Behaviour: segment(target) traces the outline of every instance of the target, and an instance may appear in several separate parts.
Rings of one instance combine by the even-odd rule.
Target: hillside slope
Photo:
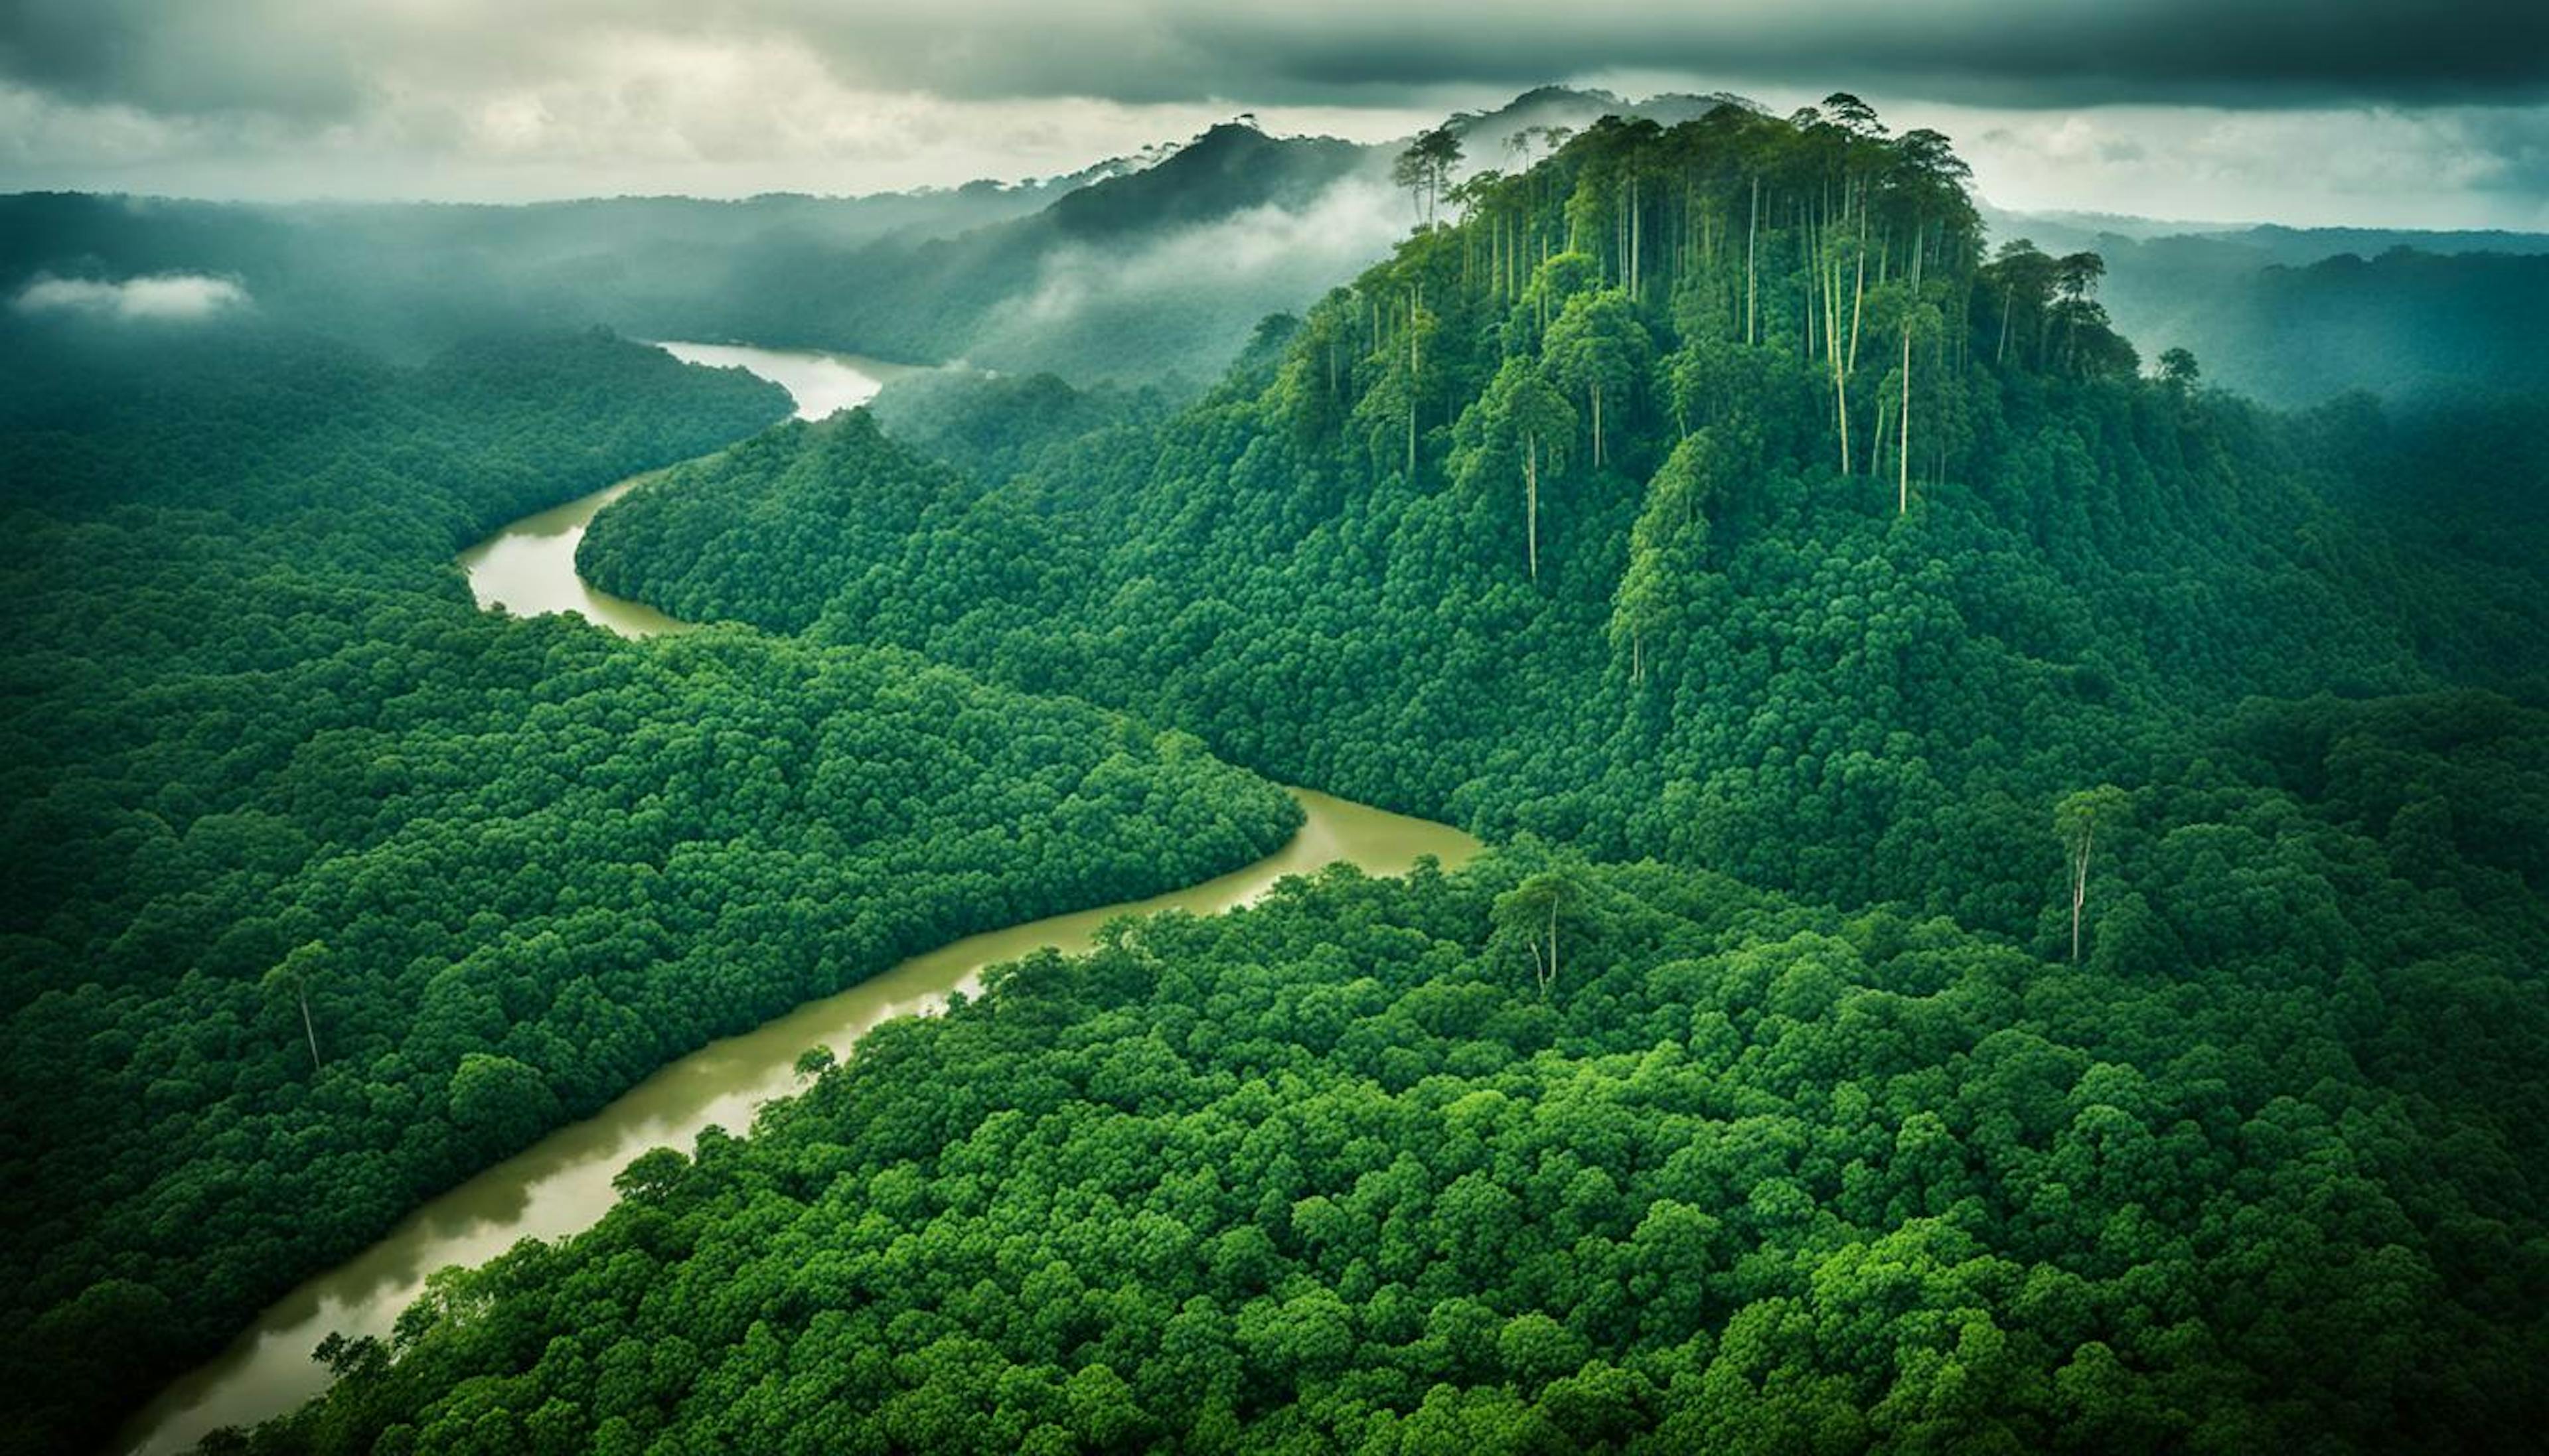
[[[1890,178],[1901,145],[1729,112],[1673,132],[1602,127],[1280,328],[1199,406],[1047,447],[1015,478],[942,486],[897,549],[841,549],[824,500],[911,469],[883,438],[825,456],[773,441],[773,465],[695,490],[636,496],[596,524],[585,566],[610,589],[798,630],[819,592],[818,636],[901,643],[1036,688],[1081,690],[1190,727],[1243,763],[1503,835],[1527,829],[1598,852],[1704,864],[1825,899],[1908,901],[2015,935],[2036,930],[2045,815],[2071,788],[2166,779],[2222,751],[2216,729],[2243,700],[2481,686],[2529,693],[2540,686],[2538,573],[2484,563],[2450,541],[2478,512],[2508,540],[2539,540],[2539,513],[2509,508],[2543,461],[2520,443],[2496,457],[2384,447],[2381,427],[2347,416],[2281,418],[2205,388],[2136,377],[2133,351],[2039,259],[1986,262],[1951,172]],[[2373,508],[2478,467],[2476,494],[2418,524]],[[1857,224],[1816,220],[1827,173],[1872,179],[1867,253]],[[1001,391],[983,388],[984,434],[1003,432]]]

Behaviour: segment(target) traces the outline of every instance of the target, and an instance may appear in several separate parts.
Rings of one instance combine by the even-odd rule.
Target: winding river
[[[1296,789],[1308,819],[1292,840],[1269,859],[1196,886],[1139,902],[1103,906],[971,937],[905,960],[884,973],[666,1065],[589,1120],[570,1126],[424,1205],[365,1252],[306,1283],[269,1308],[218,1358],[172,1385],[123,1429],[116,1450],[137,1453],[180,1452],[218,1426],[247,1424],[282,1413],[322,1392],[329,1377],[311,1353],[330,1331],[383,1336],[436,1268],[482,1262],[526,1237],[557,1238],[591,1227],[614,1200],[611,1179],[636,1155],[659,1144],[687,1147],[708,1125],[747,1129],[758,1104],[795,1088],[798,1055],[818,1044],[845,1053],[864,1033],[889,1017],[931,1013],[953,992],[977,989],[983,969],[1048,946],[1085,950],[1101,923],[1123,913],[1175,908],[1209,914],[1252,901],[1283,877],[1347,860],[1373,873],[1399,873],[1427,854],[1454,865],[1477,851],[1476,842],[1457,829]],[[604,505],[650,477],[642,476],[512,524],[459,557],[480,604],[525,614],[572,609],[632,638],[679,630],[687,625],[648,607],[590,590],[574,575],[574,551],[586,525]],[[900,367],[852,357],[667,342],[661,347],[691,362],[745,368],[790,388],[802,417],[817,418],[870,398]]]

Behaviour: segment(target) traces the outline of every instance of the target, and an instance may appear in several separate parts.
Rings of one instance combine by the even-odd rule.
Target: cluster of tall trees
[[[607,1101],[669,1059],[963,934],[1183,885],[1263,856],[1289,835],[1299,811],[1280,790],[1086,703],[1029,698],[895,651],[820,648],[728,629],[634,645],[569,616],[517,621],[475,609],[448,557],[495,522],[741,436],[787,412],[776,388],[605,336],[490,341],[412,370],[243,324],[216,337],[11,326],[10,357],[37,361],[0,384],[0,462],[13,623],[0,727],[0,797],[9,872],[0,878],[0,1101],[10,1109],[0,1152],[11,1190],[0,1246],[8,1450],[81,1449],[291,1285],[376,1237],[419,1201]]]

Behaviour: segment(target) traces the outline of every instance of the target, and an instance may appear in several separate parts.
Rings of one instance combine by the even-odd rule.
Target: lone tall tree
[[[2124,791],[2109,783],[2074,793],[2063,798],[2055,809],[2054,826],[2070,860],[2071,960],[2078,962],[2081,951],[2081,931],[2092,853],[2100,828],[2111,828],[2124,819],[2130,801]]]
[[[1540,995],[1546,997],[1560,970],[1559,944],[1562,917],[1577,909],[1584,896],[1583,886],[1572,876],[1557,869],[1533,874],[1514,889],[1497,897],[1490,913],[1500,929],[1524,942],[1530,955]]]
[[[1435,128],[1418,136],[1393,163],[1393,181],[1408,191],[1426,228],[1432,228],[1452,171],[1463,154],[1459,136],[1448,126]]]
[[[330,953],[325,943],[313,941],[298,947],[267,974],[264,984],[269,995],[292,994],[297,1001],[316,1074],[323,1067],[309,1001],[310,990],[324,975]]]

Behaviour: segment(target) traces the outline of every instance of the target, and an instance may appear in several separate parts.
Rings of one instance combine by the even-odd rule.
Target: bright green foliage
[[[1808,910],[1705,872],[1558,863],[1526,844],[1462,873],[1379,882],[1336,869],[1226,918],[1160,917],[1086,959],[1030,958],[950,1017],[892,1025],[743,1139],[648,1154],[639,1198],[565,1244],[524,1246],[469,1279],[468,1302],[409,1322],[394,1356],[251,1442],[256,1451],[362,1451],[402,1423],[430,1449],[551,1410],[578,1450],[615,1430],[662,1450],[1257,1450],[2198,1451],[2473,1448],[2524,1440],[2538,1411],[2544,1263],[2536,1094],[2498,1101],[2549,1047],[2549,999],[2519,965],[2521,915],[2411,948],[2417,890],[2375,869],[2297,957],[2261,938],[2208,963],[2146,944],[2118,966],[2070,969],[1931,920]],[[2219,846],[2244,841],[2235,874],[2299,888],[2363,848],[2312,808],[2267,842],[2242,822],[2191,823],[2135,866],[2155,886],[2215,875]],[[1566,970],[1541,997],[1518,984],[1497,924],[1559,882],[1572,889]],[[2210,922],[2211,907],[2163,894],[2162,937]]]

